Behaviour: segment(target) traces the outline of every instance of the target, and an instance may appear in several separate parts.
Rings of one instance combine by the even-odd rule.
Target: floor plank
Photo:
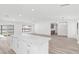
[[[8,39],[4,40],[0,39],[0,54],[16,54],[15,51],[12,50],[14,49],[10,49],[10,44],[9,46],[10,41]]]
[[[62,36],[60,36],[52,35],[51,40],[49,42],[49,53],[52,54],[78,54],[79,52],[79,44],[77,44],[77,40],[75,39],[70,39],[66,37]]]

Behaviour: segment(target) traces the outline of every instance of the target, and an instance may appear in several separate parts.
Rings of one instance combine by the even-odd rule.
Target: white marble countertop
[[[23,33],[23,35],[29,34],[32,35],[44,37],[50,38],[52,36],[50,35],[41,34],[35,33]]]

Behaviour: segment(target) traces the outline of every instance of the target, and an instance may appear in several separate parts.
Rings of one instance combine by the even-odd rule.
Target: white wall
[[[35,24],[35,33],[41,34],[50,35],[50,28],[51,24],[48,22],[41,22],[43,23],[39,23]]]
[[[59,22],[58,25],[58,31],[57,29],[58,35],[67,36],[67,22]]]
[[[68,22],[68,38],[76,38],[77,34],[77,22]]]
[[[64,23],[58,23],[58,35],[62,35],[63,37],[63,35],[68,37],[69,38],[76,38],[77,36],[77,22],[71,21],[70,21],[66,23],[62,22]]]

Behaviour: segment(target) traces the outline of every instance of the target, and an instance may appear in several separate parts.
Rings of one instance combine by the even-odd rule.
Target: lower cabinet
[[[19,39],[14,39],[13,44],[14,47],[13,47],[17,55],[18,54],[48,54],[48,46],[49,38],[45,37],[37,36],[28,34],[30,35],[28,39],[28,36],[26,35],[27,36],[23,36]]]

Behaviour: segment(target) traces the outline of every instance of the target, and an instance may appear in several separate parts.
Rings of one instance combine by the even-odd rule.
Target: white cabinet
[[[13,37],[13,35],[10,41],[10,48],[14,50],[16,53],[16,50],[18,46],[18,41],[17,37]]]
[[[20,39],[19,40],[18,39],[14,39],[13,46],[14,46],[14,48],[16,51],[17,54],[48,54],[48,42],[50,38],[47,37],[35,36],[35,35],[27,34],[23,36],[19,36]],[[18,40],[18,41],[17,41]]]

